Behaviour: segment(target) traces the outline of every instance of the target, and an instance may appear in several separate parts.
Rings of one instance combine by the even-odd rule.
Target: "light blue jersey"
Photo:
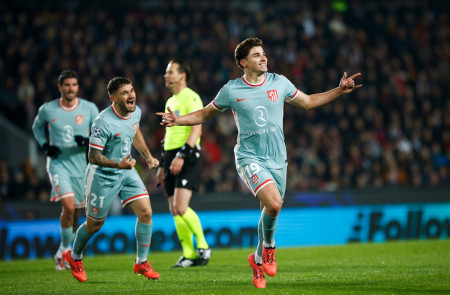
[[[34,135],[40,146],[47,142],[45,129],[48,128],[49,133],[50,145],[56,146],[63,152],[56,157],[47,157],[47,171],[52,187],[50,199],[53,203],[69,197],[74,197],[76,209],[85,207],[85,200],[83,175],[87,164],[86,159],[86,148],[78,146],[74,139],[74,135],[80,135],[84,137],[89,137],[90,128],[94,120],[98,114],[98,109],[95,104],[86,100],[77,97],[74,107],[69,108],[62,106],[61,98],[47,103],[41,106],[35,119],[32,128]]]
[[[71,176],[78,177],[83,177],[87,163],[85,154],[86,148],[78,146],[74,139],[74,135],[80,135],[84,137],[89,137],[90,127],[98,114],[98,109],[95,104],[86,100],[80,98],[76,98],[76,104],[71,108],[64,107],[61,103],[61,99],[54,100],[44,104],[39,109],[38,114],[35,119],[32,128],[35,137],[40,146],[47,142],[45,131],[48,125],[50,145],[56,146],[63,152],[56,158],[48,158],[48,166],[53,167],[58,167],[70,172]]]
[[[284,102],[291,100],[297,95],[298,91],[296,87],[284,76],[272,73],[266,73],[264,81],[257,85],[251,84],[242,77],[228,82],[219,92],[211,104],[218,110],[223,111],[230,108],[232,111],[238,131],[237,142],[234,149],[237,168],[246,166],[251,168],[250,163],[255,163],[262,167],[270,169],[280,169],[287,166],[287,158],[283,128],[283,114]],[[255,171],[249,171],[249,176],[253,175]]]
[[[126,156],[130,154],[133,141],[139,126],[141,115],[141,110],[137,105],[135,111],[130,113],[128,117],[123,117],[118,114],[113,105],[102,111],[93,123],[89,146],[93,148],[101,150],[103,155],[109,159],[120,163]],[[105,179],[106,184],[111,183],[120,178],[122,174],[125,170],[121,169],[98,166],[89,162],[88,169],[95,168],[96,174]]]
[[[102,220],[107,216],[114,199],[117,195],[119,196],[123,207],[138,199],[149,197],[147,190],[144,185],[137,172],[134,168],[130,170],[104,167],[89,163],[86,172],[86,195],[87,201],[86,212],[86,216],[94,220]],[[141,110],[137,105],[135,111],[131,113],[126,117],[121,117],[112,104],[110,107],[102,111],[95,120],[93,125],[89,144],[90,148],[101,150],[104,156],[113,161],[120,162],[131,153],[131,149],[134,138],[138,130],[141,116]]]

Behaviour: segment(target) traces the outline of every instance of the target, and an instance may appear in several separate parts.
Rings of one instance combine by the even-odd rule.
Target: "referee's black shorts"
[[[181,171],[178,175],[174,175],[170,174],[170,166],[177,153],[180,149],[169,150],[164,152],[164,182],[166,198],[167,197],[173,196],[175,188],[185,188],[194,191],[198,191],[200,184],[201,158],[200,151],[196,148],[194,148],[194,156],[185,159],[184,164]]]

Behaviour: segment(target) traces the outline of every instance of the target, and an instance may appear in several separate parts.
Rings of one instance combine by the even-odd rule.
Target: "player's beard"
[[[72,92],[63,93],[62,95],[63,99],[69,102],[71,102],[76,99],[76,97],[77,93],[72,91]]]
[[[127,105],[129,104],[125,101],[126,102],[121,101],[117,101],[117,105],[121,112],[126,113],[130,113],[135,111],[136,109],[136,101],[134,101],[133,105]]]

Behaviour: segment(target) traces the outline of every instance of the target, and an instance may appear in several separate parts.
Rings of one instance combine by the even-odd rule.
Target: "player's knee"
[[[75,213],[75,205],[73,204],[68,204],[70,205],[63,206],[62,210],[62,214],[66,216],[73,216]]]
[[[140,222],[145,223],[149,223],[151,222],[152,214],[152,210],[149,208],[143,208],[139,213],[138,218]]]
[[[282,205],[282,201],[280,200],[271,200],[271,201],[267,203],[265,207],[266,211],[267,214],[274,217],[278,215],[281,210]]]
[[[174,216],[178,215],[182,216],[186,213],[187,209],[185,206],[175,206],[173,212],[174,210]]]

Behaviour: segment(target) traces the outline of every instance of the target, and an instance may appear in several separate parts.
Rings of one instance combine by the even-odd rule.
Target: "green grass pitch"
[[[210,262],[207,266],[184,269],[170,269],[179,257],[179,252],[164,253],[160,252],[151,253],[149,257],[155,269],[162,277],[157,281],[148,280],[133,273],[132,268],[134,255],[99,255],[92,257],[85,257],[84,264],[88,279],[87,283],[80,283],[72,277],[69,270],[56,273],[51,259],[0,261],[0,294],[183,294],[414,294],[450,294],[450,240],[435,240],[433,241],[422,241],[357,244],[333,246],[277,249],[278,274],[273,277],[266,276],[267,286],[264,290],[255,288],[252,284],[252,272],[246,260],[248,255],[254,249],[214,249]]]

